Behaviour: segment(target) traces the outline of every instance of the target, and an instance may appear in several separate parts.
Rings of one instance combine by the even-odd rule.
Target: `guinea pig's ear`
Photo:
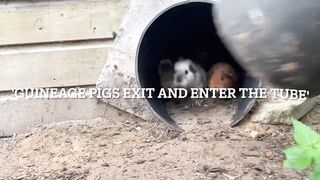
[[[179,56],[178,61],[184,60],[184,57],[180,57]]]
[[[225,74],[221,77],[225,79],[225,78],[233,80],[236,80],[236,78],[234,74],[232,73],[225,73]]]
[[[191,72],[195,74],[197,71],[194,65],[193,64],[189,64],[189,68]]]

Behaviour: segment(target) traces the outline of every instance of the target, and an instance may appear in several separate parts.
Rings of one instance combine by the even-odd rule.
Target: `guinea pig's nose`
[[[178,76],[177,78],[177,82],[180,83],[181,83],[182,79],[181,76]]]

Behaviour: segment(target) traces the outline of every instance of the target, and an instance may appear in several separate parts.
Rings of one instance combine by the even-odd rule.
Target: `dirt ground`
[[[292,131],[292,126],[276,126],[257,124],[246,121],[233,129],[228,126],[229,121],[235,109],[234,102],[218,100],[213,103],[206,104],[201,107],[185,109],[181,106],[170,111],[185,131],[179,135],[167,129],[163,125],[153,122],[147,122],[118,110],[104,118],[89,120],[68,121],[61,123],[40,126],[24,134],[19,134],[14,137],[0,139],[0,179],[110,179],[114,180],[131,179],[157,179],[162,180],[171,179],[176,180],[225,179],[229,180],[242,179],[248,180],[253,179],[306,179],[308,172],[298,172],[284,169],[282,165],[284,158],[283,149],[293,144]],[[315,124],[315,122],[308,121],[308,124]],[[319,129],[319,125],[312,125],[314,127]],[[320,114],[319,111],[310,115]]]

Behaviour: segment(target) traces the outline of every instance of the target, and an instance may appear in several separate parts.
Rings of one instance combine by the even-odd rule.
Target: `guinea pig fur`
[[[210,70],[208,76],[208,87],[211,88],[237,88],[238,84],[239,76],[232,66],[226,63],[218,63],[214,65],[213,66]]]
[[[207,85],[207,80],[206,73],[203,68],[199,65],[193,62],[192,60],[184,58],[179,58],[179,59],[174,65],[174,79],[173,86],[176,88],[184,88],[188,89],[193,88],[205,88]]]

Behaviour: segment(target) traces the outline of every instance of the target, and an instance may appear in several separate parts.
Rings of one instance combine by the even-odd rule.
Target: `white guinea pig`
[[[193,62],[189,59],[183,58],[179,58],[177,62],[174,65],[174,79],[173,86],[176,88],[184,88],[188,89],[193,88],[205,88],[207,84],[206,72],[205,71],[201,66]]]

